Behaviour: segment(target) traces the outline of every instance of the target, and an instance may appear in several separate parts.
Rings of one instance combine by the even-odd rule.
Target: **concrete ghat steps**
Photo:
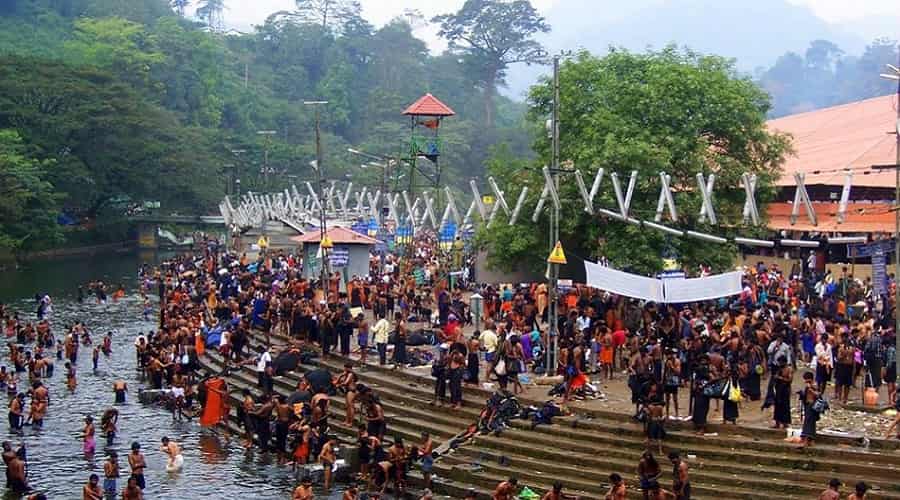
[[[531,432],[517,437],[516,441],[527,440],[538,442],[544,441],[541,435],[550,434],[553,440],[539,445],[543,450],[554,449],[567,442],[559,440],[563,437],[575,438],[580,445],[585,441],[598,445],[579,453],[579,464],[590,467],[591,473],[598,469],[623,472],[622,465],[634,461],[643,445],[639,426],[629,423],[623,426],[617,421],[597,420],[581,420],[577,430],[565,425],[541,426],[538,432]],[[696,489],[707,478],[711,485],[728,485],[732,489],[736,484],[735,477],[749,476],[757,479],[753,485],[770,491],[774,485],[764,479],[775,477],[785,480],[777,488],[781,497],[789,490],[802,489],[805,496],[814,495],[821,490],[825,479],[831,475],[821,471],[802,470],[816,465],[811,458],[792,456],[785,457],[789,462],[789,469],[764,467],[755,464],[744,466],[732,459],[736,451],[724,450],[722,462],[710,460],[704,456],[703,452],[694,450],[688,442],[678,448],[685,453],[698,453],[699,459],[698,463],[692,462],[694,468],[693,479]],[[384,400],[389,419],[395,422],[389,426],[391,433],[400,423],[410,427],[406,438],[416,440],[425,420],[446,425],[456,421],[446,415],[449,411],[435,412],[433,407],[424,406],[431,395],[430,378],[398,371],[392,372],[371,366],[360,374],[361,380],[375,387]],[[532,469],[543,470],[542,464],[549,467],[561,463],[567,463],[566,453],[561,456],[551,455],[536,462],[533,448],[519,449],[507,449],[508,443],[499,438],[497,442],[488,443],[484,437],[479,437],[476,442],[478,447],[490,453],[495,451],[528,463],[533,463]],[[750,446],[762,446],[766,453],[757,458],[768,457],[779,451],[795,454],[799,453],[781,443],[749,442]],[[458,426],[448,428],[443,432],[431,425],[433,434],[451,433],[461,428],[467,417],[470,423],[477,412],[477,408],[465,408],[459,411],[461,419]],[[466,402],[480,407],[488,392],[466,388]],[[718,445],[734,446],[735,441],[722,437],[717,438],[685,436],[701,443],[712,442]],[[606,448],[604,454],[610,455],[606,461],[586,461],[595,455],[598,448]],[[335,370],[342,368],[343,360],[333,358],[321,364]],[[877,478],[893,477],[882,468],[876,468]],[[611,434],[615,441],[596,438],[598,433]],[[880,460],[888,457],[866,454],[865,460]],[[411,419],[403,423],[402,418],[393,416],[395,412],[400,415],[406,412]],[[855,476],[841,479],[850,484],[860,477]],[[390,404],[396,399],[405,400],[397,408]],[[624,450],[623,435],[632,437]],[[511,430],[503,435],[507,437],[521,431]],[[720,490],[713,490],[709,493],[721,497]],[[681,440],[679,433],[674,433],[673,440]],[[852,457],[859,458],[859,453],[849,451]],[[707,475],[717,471],[724,476]],[[291,389],[294,382],[285,382]],[[872,472],[858,469],[857,473]],[[451,464],[453,459],[448,458],[446,463]],[[801,484],[789,484],[795,482],[806,481]],[[250,374],[253,383],[256,375]],[[515,425],[527,425],[524,421]],[[832,454],[826,450],[825,456]],[[628,452],[632,447],[636,450]]]
[[[242,370],[233,372],[228,378],[229,382],[229,401],[232,407],[227,422],[227,429],[235,436],[243,436],[244,431],[237,417],[236,407],[240,405],[242,399],[241,394],[242,389],[247,388],[257,391],[255,376],[248,374]],[[490,489],[466,482],[454,481],[445,476],[434,480],[433,490],[437,493],[443,494],[453,498],[462,498],[470,488],[475,489],[480,498],[490,498]],[[344,444],[350,446],[355,446],[356,431],[355,427],[342,425],[343,409],[331,407],[330,413],[332,431],[339,436]],[[389,421],[389,426],[393,431],[385,440],[388,444],[392,442],[392,438],[399,435],[410,442],[414,442],[421,437],[418,429],[408,429],[390,423],[390,416],[385,416]],[[208,356],[201,360],[201,366],[209,372],[219,372],[222,367],[221,362]],[[411,471],[409,475],[411,484],[415,486],[424,487],[424,480],[419,471]],[[283,387],[276,387],[276,393],[288,395],[290,391],[281,390]],[[434,440],[438,445],[444,440],[439,436],[435,436]],[[420,495],[408,494],[407,498],[418,499]]]
[[[583,481],[582,469],[573,468],[561,469],[555,464],[576,461],[583,467],[589,467],[595,477],[602,478],[610,472],[628,470],[633,467],[633,460],[628,459],[612,461],[595,459],[589,460],[590,455],[578,454],[561,454],[550,461],[537,461],[534,457],[512,454],[503,449],[502,454],[510,458],[510,466],[520,468],[515,472],[521,479],[535,486],[550,487],[543,480],[549,477],[565,478],[565,484],[582,491],[572,491],[586,497],[602,497],[603,491],[602,481],[598,486]],[[385,407],[391,436],[398,435],[411,442],[417,441],[423,422],[430,418],[433,422],[439,415],[423,414],[419,411],[401,418],[392,414],[399,409],[385,402]],[[462,458],[451,455],[446,458],[446,464],[437,468],[439,475],[460,479],[461,474],[472,473],[467,464],[479,458],[472,458],[472,453],[479,453],[478,449],[463,447],[457,452]],[[234,388],[255,387],[255,375],[250,370],[242,370],[233,373],[232,379],[241,381],[241,385]],[[439,426],[428,425],[428,429],[440,440],[453,434],[455,427],[444,425]],[[710,484],[718,478],[710,477],[694,468],[694,481],[698,483]],[[508,468],[499,468],[482,461],[484,471],[492,471],[499,475],[508,474]],[[476,445],[484,445],[488,439],[495,445],[502,439],[492,436],[476,438]],[[733,480],[731,475],[725,475],[723,481],[732,489],[740,486],[740,481]],[[719,495],[718,490],[706,491],[705,487],[699,486],[695,489],[698,495]],[[332,413],[336,419],[343,416],[342,408],[335,408]],[[340,429],[349,436],[353,435],[354,429],[348,427]],[[343,405],[343,400],[335,399],[333,404],[339,407]],[[284,381],[280,386],[292,389],[293,385]],[[529,446],[525,445],[524,452],[528,452]],[[331,424],[337,428],[343,424]],[[541,447],[550,445],[538,443]],[[521,438],[513,442],[523,442]],[[791,485],[781,484],[781,488]],[[544,475],[534,470],[542,471]],[[813,490],[810,495],[816,494]]]
[[[666,449],[677,449],[683,453],[697,455],[707,469],[755,476],[765,467],[779,468],[777,477],[824,484],[834,475],[848,482],[862,480],[888,488],[897,488],[898,484],[884,481],[888,477],[895,477],[900,468],[893,465],[900,457],[889,452],[879,453],[860,452],[825,446],[802,451],[787,443],[756,440],[742,436],[747,441],[736,441],[735,436],[730,439],[723,436],[696,436],[692,432],[670,432],[664,444]],[[558,419],[564,423],[538,427],[539,434],[552,434],[556,440],[576,441],[579,448],[588,443],[612,453],[623,452],[632,458],[638,452],[626,450],[642,450],[644,446],[643,429],[639,424],[610,422],[599,420],[579,420],[577,430],[571,427],[572,420]],[[377,381],[377,386],[383,390],[390,387],[398,391],[426,390],[402,380],[391,383],[391,375],[368,370],[360,374],[363,381]],[[514,420],[511,425],[520,429],[527,429],[529,425],[526,421]],[[323,364],[330,367],[337,362],[329,361]]]

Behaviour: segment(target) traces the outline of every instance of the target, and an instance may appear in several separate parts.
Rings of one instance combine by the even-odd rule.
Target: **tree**
[[[164,55],[156,50],[154,42],[143,25],[120,18],[113,17],[101,19],[82,18],[75,21],[72,38],[63,45],[68,60],[79,64],[90,65],[110,71],[129,83],[140,87],[149,88],[151,71],[164,60]]]
[[[463,53],[474,69],[478,72],[484,95],[485,121],[489,128],[493,126],[494,108],[494,97],[497,86],[505,84],[505,77],[508,66],[515,63],[536,64],[545,62],[547,54],[543,46],[532,38],[535,34],[550,32],[550,27],[527,0],[468,0],[456,14],[446,14],[435,17],[432,21],[440,24],[439,35],[448,40],[450,49]]]
[[[54,186],[48,181],[48,169],[53,165],[52,161],[35,159],[29,155],[21,137],[15,129],[0,129],[0,250],[18,253],[26,244],[31,248],[59,242],[62,237],[56,220],[57,210],[56,203],[60,197],[54,190]]]
[[[62,64],[21,58],[3,57],[0,61],[0,128],[16,128],[25,139],[46,158],[55,159],[55,167],[48,176],[58,191],[68,194],[67,207],[92,218],[112,200],[123,198],[135,200],[159,200],[169,207],[181,207],[201,210],[212,205],[217,196],[214,184],[201,180],[214,178],[222,159],[212,145],[210,136],[206,131],[183,127],[174,114],[149,102],[132,88],[118,81],[112,74],[92,68],[78,69]]]
[[[860,56],[847,55],[837,46],[830,41],[822,40],[813,41],[803,55],[789,52],[779,58],[775,64],[759,76],[759,83],[771,94],[774,104],[771,115],[776,117],[860,100],[892,93],[894,89],[889,81],[878,77],[887,63],[897,64],[897,42],[889,39],[875,39]]]
[[[205,22],[207,26],[216,31],[221,31],[224,26],[223,14],[225,9],[225,4],[224,0],[202,0],[196,11],[196,16]]]
[[[297,11],[293,14],[303,22],[319,25],[324,30],[341,31],[346,23],[355,18],[359,18],[361,13],[360,3],[356,0],[296,0]]]
[[[561,159],[572,162],[590,180],[601,166],[627,180],[631,170],[638,170],[638,182],[632,203],[632,217],[653,220],[660,188],[659,172],[671,174],[679,219],[673,226],[718,234],[752,234],[752,228],[732,228],[740,222],[744,198],[740,187],[740,177],[745,171],[757,174],[760,203],[764,202],[789,146],[787,137],[769,132],[764,123],[770,106],[768,96],[750,80],[738,76],[731,62],[717,56],[703,56],[670,48],[662,51],[637,54],[616,50],[601,59],[584,51],[561,65]],[[736,249],[728,245],[711,245],[684,238],[667,238],[664,234],[585,213],[573,180],[565,178],[560,187],[564,207],[560,233],[567,252],[586,257],[606,256],[615,266],[650,273],[661,270],[663,254],[674,253],[688,269],[702,263],[721,270],[731,267]],[[523,213],[514,229],[503,228],[482,233],[495,263],[503,264],[528,262],[541,270],[544,258],[535,258],[535,253],[547,254],[546,210],[536,232],[528,214]],[[513,186],[529,185],[532,198],[528,207],[534,207],[544,182],[535,169],[502,166],[507,162],[495,162],[493,172]],[[720,225],[712,226],[697,220],[701,202],[695,174],[716,174],[715,204]],[[552,85],[547,80],[531,89],[529,120],[540,130],[552,107]],[[594,203],[596,207],[617,208],[608,177]],[[509,232],[536,233],[537,251],[523,244],[509,245]],[[542,132],[535,144],[541,166],[549,163],[549,141]]]

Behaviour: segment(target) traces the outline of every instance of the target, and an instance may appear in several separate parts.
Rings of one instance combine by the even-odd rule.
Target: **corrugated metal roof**
[[[407,115],[446,116],[452,116],[456,114],[453,110],[431,94],[427,93],[406,109],[402,114]]]
[[[790,225],[791,203],[780,202],[767,204],[768,228],[775,230],[785,230],[854,233],[893,233],[895,226],[895,216],[892,205],[888,203],[849,203],[844,223],[838,224],[837,219],[838,203],[812,203],[815,209],[818,225],[813,227],[806,215],[805,209],[801,207],[796,224]]]
[[[895,129],[897,103],[894,94],[788,116],[766,122],[770,129],[791,134],[796,155],[787,158],[783,170],[783,176],[775,183],[780,186],[795,186],[793,172],[806,172],[806,185],[842,185],[845,177],[840,170],[847,168],[866,168],[874,164],[893,164],[895,160],[895,137],[892,133]],[[853,185],[871,187],[895,187],[894,171],[869,171],[854,170]]]

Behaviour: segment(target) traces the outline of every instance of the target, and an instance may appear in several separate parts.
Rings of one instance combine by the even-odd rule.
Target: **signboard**
[[[885,255],[892,253],[895,249],[895,244],[894,240],[883,240],[865,244],[852,244],[848,245],[848,256],[852,258],[858,258],[873,257],[877,251],[881,251]]]
[[[887,274],[885,252],[878,248],[875,253],[871,255],[873,290],[876,296],[887,295]]]
[[[351,230],[359,234],[368,235],[368,223],[365,221],[355,221],[351,226]]]
[[[349,261],[349,247],[343,246],[336,246],[329,251],[329,260],[332,267],[344,267],[348,265]]]

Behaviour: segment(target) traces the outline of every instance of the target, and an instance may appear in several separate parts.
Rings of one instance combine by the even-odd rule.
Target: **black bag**
[[[811,411],[812,411],[820,415],[822,414],[830,408],[829,404],[825,398],[820,395],[811,405]]]
[[[717,381],[711,382],[704,386],[701,393],[705,396],[716,399],[724,399],[728,391],[728,379],[723,379]]]

